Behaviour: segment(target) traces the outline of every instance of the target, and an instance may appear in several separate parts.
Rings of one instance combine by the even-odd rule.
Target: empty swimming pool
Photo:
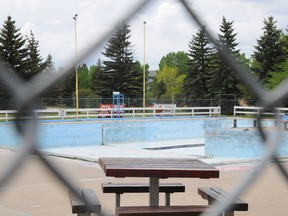
[[[69,121],[43,121],[39,123],[38,144],[41,149],[89,146],[134,144],[141,143],[138,148],[145,148],[144,143],[162,142],[174,140],[205,139],[205,155],[209,157],[227,157],[252,158],[261,156],[263,149],[257,130],[252,130],[254,124],[253,119],[237,119],[237,128],[233,128],[235,125],[234,119],[230,118],[219,117],[217,118],[187,118],[152,119],[140,120],[134,119],[117,122],[109,121]],[[1,129],[0,133],[1,137],[0,145],[4,147],[15,148],[19,147],[19,138],[15,130],[15,125],[12,123],[1,123]],[[279,156],[288,156],[286,141],[288,137],[283,132],[283,142],[279,151]],[[273,120],[265,120],[261,123],[268,128],[274,126]],[[154,146],[149,145],[149,149]]]

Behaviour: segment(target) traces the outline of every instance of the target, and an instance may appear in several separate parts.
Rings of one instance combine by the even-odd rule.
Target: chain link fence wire
[[[264,109],[274,110],[275,115],[275,119],[277,123],[277,129],[271,134],[269,136],[263,132],[263,128],[261,124],[262,114],[264,111],[261,112],[257,118],[259,126],[259,131],[261,135],[262,141],[266,148],[266,150],[259,163],[255,168],[255,173],[250,173],[235,187],[230,196],[225,199],[219,200],[216,205],[211,207],[211,213],[204,213],[204,216],[221,215],[223,211],[227,210],[232,203],[234,199],[241,195],[257,178],[266,167],[270,160],[274,160],[278,166],[279,170],[283,175],[288,180],[287,170],[282,166],[277,157],[277,151],[281,135],[280,121],[280,117],[275,110],[275,105],[279,104],[283,99],[287,98],[287,85],[287,81],[281,85],[273,91],[267,92],[263,87],[256,79],[251,72],[244,68],[231,54],[228,48],[218,43],[217,39],[213,37],[212,33],[207,26],[203,23],[195,10],[192,5],[187,2],[189,1],[181,0],[188,13],[191,15],[191,19],[201,28],[204,29],[209,38],[219,52],[221,57],[226,63],[229,66],[235,71],[246,85],[256,97],[260,98],[260,100]]]
[[[28,82],[22,80],[13,73],[11,73],[11,69],[2,63],[0,63],[0,82],[9,93],[13,96],[12,101],[14,106],[18,108],[15,121],[15,124],[20,137],[21,147],[19,156],[12,161],[2,173],[0,177],[0,186],[4,186],[23,165],[27,155],[32,153],[37,156],[43,163],[60,181],[63,184],[80,198],[81,197],[75,186],[70,183],[67,177],[48,160],[37,148],[37,119],[34,118],[33,111],[33,103],[38,101],[41,96],[59,80],[67,75],[75,66],[72,59],[71,64],[66,65],[65,69],[48,77],[43,76],[35,78]],[[273,110],[278,106],[282,100],[287,98],[288,93],[287,89],[288,79],[273,91],[266,91],[263,87],[250,72],[241,65],[230,53],[228,49],[220,44],[206,25],[202,21],[190,1],[180,0],[179,1],[190,16],[192,22],[195,22],[199,28],[204,28],[208,36],[219,52],[221,56],[225,61],[239,76],[251,91],[255,97],[259,98],[261,103],[264,108],[262,112],[266,109]],[[224,210],[228,209],[234,199],[242,194],[254,182],[255,182],[270,161],[272,160],[277,164],[279,171],[288,183],[288,175],[287,171],[281,164],[277,157],[277,151],[281,135],[280,120],[280,116],[275,112],[275,120],[278,124],[274,133],[268,135],[263,132],[263,128],[261,124],[262,114],[257,117],[260,132],[266,151],[252,173],[247,174],[234,189],[231,194],[227,199],[220,200],[217,204],[210,207],[212,211],[202,214],[206,216],[221,215]],[[83,54],[77,57],[76,62],[81,62],[92,53],[101,48],[103,44],[113,32],[113,29],[102,36],[99,40],[95,41]],[[128,23],[139,11],[144,9],[148,4],[152,3],[152,0],[138,1],[134,8],[128,12],[126,17],[123,17],[123,23]],[[30,117],[29,124],[23,124],[23,117]],[[115,20],[115,30],[118,24],[118,20]],[[104,210],[100,215],[107,215]]]

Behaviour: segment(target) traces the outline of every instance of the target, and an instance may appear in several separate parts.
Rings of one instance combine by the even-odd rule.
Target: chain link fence
[[[70,190],[71,190],[80,197],[77,191],[62,173],[41,153],[37,147],[37,119],[34,120],[33,109],[38,108],[41,95],[51,88],[57,81],[66,76],[69,72],[73,70],[74,66],[72,63],[70,65],[66,65],[65,69],[53,76],[36,78],[27,83],[14,75],[2,64],[0,64],[0,81],[6,90],[13,96],[11,101],[12,107],[17,107],[17,111],[15,123],[17,131],[21,138],[21,147],[19,156],[14,161],[10,163],[0,177],[0,186],[4,186],[19,169],[21,165],[26,159],[26,155],[32,153],[39,157],[39,158],[47,168],[52,173]],[[233,190],[230,197],[212,206],[210,211],[204,214],[205,216],[220,215],[224,210],[229,208],[233,199],[239,196],[254,182],[255,182],[266,166],[271,159],[276,163],[280,173],[284,176],[288,183],[288,175],[287,170],[283,167],[278,159],[276,154],[279,143],[280,136],[282,131],[279,123],[277,130],[273,131],[273,135],[264,133],[261,125],[262,115],[260,114],[257,118],[259,129],[266,151],[262,158],[255,168],[255,172],[246,176]],[[206,32],[212,42],[219,51],[221,56],[231,68],[235,71],[250,90],[255,98],[258,98],[264,108],[272,110],[282,101],[287,98],[288,93],[287,86],[287,80],[279,86],[274,91],[266,91],[251,73],[231,56],[228,49],[221,46],[213,36],[209,28],[206,25]],[[80,62],[92,53],[101,48],[103,44],[113,32],[111,31],[104,35],[98,40],[93,42],[89,48],[85,53],[78,57],[77,61]],[[195,8],[188,1],[180,0],[181,3],[190,16],[191,20],[200,27],[204,27],[204,24],[199,17]],[[137,1],[136,5],[122,20],[127,23],[142,9],[153,1]],[[33,120],[28,124],[21,124],[23,114]],[[280,118],[275,111],[275,121],[280,122]],[[207,103],[214,105],[215,102],[207,101]],[[68,103],[73,105],[73,100]],[[224,104],[221,102],[221,106],[227,106]],[[119,20],[115,20],[116,25]],[[61,101],[60,105],[65,102]],[[105,215],[105,211],[101,214]]]

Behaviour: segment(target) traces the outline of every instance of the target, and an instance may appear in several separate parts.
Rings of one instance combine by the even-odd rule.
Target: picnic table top
[[[99,163],[101,167],[107,176],[120,177],[149,177],[168,178],[172,177],[191,178],[219,178],[219,170],[212,166],[197,159],[177,158],[140,158],[112,157],[110,158],[107,157],[103,158],[99,158]]]

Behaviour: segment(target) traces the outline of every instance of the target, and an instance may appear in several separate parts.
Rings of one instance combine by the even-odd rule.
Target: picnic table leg
[[[149,185],[149,194],[150,206],[159,206],[159,178],[155,177],[150,177],[149,182],[150,180]]]
[[[165,196],[165,204],[166,206],[170,206],[170,193],[166,193]]]
[[[224,216],[234,216],[234,211],[230,211],[228,212],[224,212]]]
[[[89,213],[78,213],[77,216],[91,216],[91,214]]]
[[[121,194],[120,193],[116,193],[116,194],[115,198],[116,197],[115,201],[116,207],[120,207],[120,200]]]

